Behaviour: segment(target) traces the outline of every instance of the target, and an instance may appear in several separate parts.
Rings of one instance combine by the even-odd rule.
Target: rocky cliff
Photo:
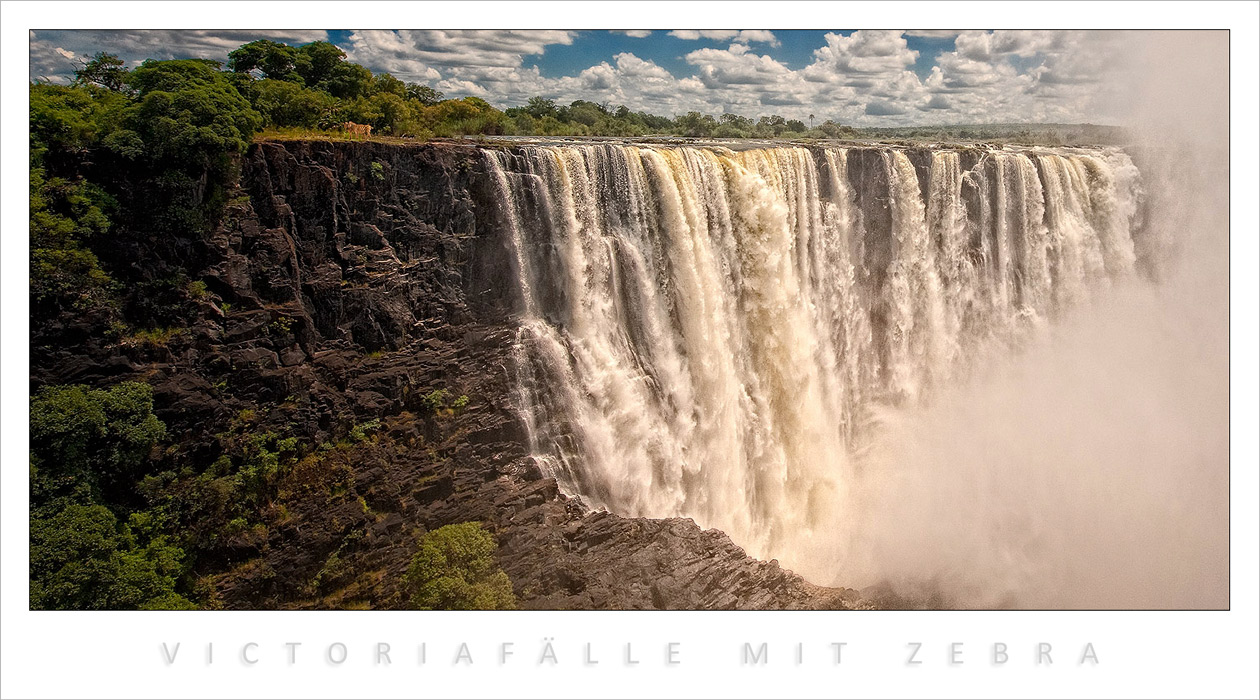
[[[499,563],[511,578],[522,608],[845,608],[864,605],[854,590],[817,588],[773,562],[752,560],[724,534],[681,519],[633,519],[591,510],[563,493],[528,455],[510,358],[514,305],[506,242],[497,234],[500,207],[488,190],[482,157],[474,147],[438,144],[405,146],[366,142],[274,142],[255,144],[241,161],[239,184],[213,234],[194,240],[153,236],[119,242],[116,264],[130,265],[137,279],[159,280],[173,268],[204,284],[204,291],[182,306],[179,329],[158,343],[92,336],[70,346],[42,345],[39,332],[33,333],[32,383],[106,384],[131,378],[149,383],[173,446],[161,457],[169,469],[206,468],[223,436],[242,429],[267,430],[325,447],[325,459],[302,459],[280,476],[279,492],[261,526],[226,537],[214,556],[199,563],[197,572],[206,596],[226,608],[396,608],[406,606],[399,585],[422,531],[476,519],[497,534]]]

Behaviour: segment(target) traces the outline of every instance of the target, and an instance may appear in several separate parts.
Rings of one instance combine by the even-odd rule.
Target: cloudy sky
[[[1132,32],[1022,31],[677,30],[567,31],[409,30],[389,31],[245,31],[138,30],[132,31],[32,31],[30,35],[30,77],[66,81],[78,59],[105,50],[136,64],[147,58],[197,57],[224,60],[230,49],[261,37],[296,44],[325,39],[343,48],[351,60],[406,80],[428,84],[451,97],[476,95],[500,107],[517,106],[536,94],[565,103],[580,98],[669,116],[695,110],[710,113],[775,114],[858,125],[893,125],[1004,122],[1109,122],[1106,99]]]

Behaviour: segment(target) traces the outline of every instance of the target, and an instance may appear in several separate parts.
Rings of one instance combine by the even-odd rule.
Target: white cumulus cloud
[[[719,41],[730,40],[736,42],[747,43],[756,42],[767,43],[773,46],[779,46],[780,42],[771,31],[765,30],[675,30],[667,33],[671,36],[685,40],[709,39]]]
[[[75,61],[102,52],[115,54],[130,65],[137,65],[146,59],[203,58],[226,62],[229,52],[250,41],[264,38],[291,44],[301,44],[327,39],[327,32],[320,30],[66,30],[37,30],[30,34],[30,78],[44,78],[64,83],[77,67]]]
[[[666,62],[654,50],[599,55],[597,41],[581,45],[590,52],[590,60],[555,76],[533,65],[553,47],[574,45],[583,32],[534,30],[359,30],[340,43],[350,59],[377,72],[387,71],[401,79],[430,85],[451,97],[478,96],[500,107],[517,106],[535,95],[565,103],[580,99],[667,115],[698,111],[714,114],[733,112],[751,116],[775,113],[801,120],[814,113],[817,122],[829,119],[856,125],[1014,121],[1106,121],[1099,105],[1107,92],[1100,81],[1115,79],[1126,42],[1141,40],[1123,32],[1045,31],[950,31],[944,30],[827,32],[804,65],[792,64],[778,51],[785,37],[766,30],[684,30],[668,31],[672,38],[726,43],[725,47],[705,45]],[[197,57],[224,60],[230,50],[260,37],[297,45],[330,37],[326,31],[266,31],[137,30],[131,31],[35,31],[30,34],[30,77],[66,82],[79,61],[99,51],[116,53],[132,66],[147,58]],[[661,35],[651,30],[615,30],[653,47]]]

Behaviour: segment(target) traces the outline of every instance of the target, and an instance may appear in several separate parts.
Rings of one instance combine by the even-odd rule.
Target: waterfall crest
[[[845,515],[882,410],[929,403],[936,392],[978,371],[990,357],[1011,351],[1026,335],[1136,271],[1142,182],[1127,155],[1116,149],[1046,149],[774,147],[736,152],[722,147],[601,145],[522,146],[483,152],[504,209],[520,293],[517,371],[533,450],[570,494],[627,516],[691,517],[704,527],[719,527],[755,556],[776,558],[810,576],[810,551],[844,549],[852,534]]]

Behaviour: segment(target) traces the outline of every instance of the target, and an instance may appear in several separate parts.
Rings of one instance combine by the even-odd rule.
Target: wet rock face
[[[246,410],[257,415],[257,428],[299,437],[307,445],[336,444],[325,459],[301,461],[281,478],[276,502],[263,515],[265,534],[241,535],[199,560],[195,574],[224,608],[406,607],[401,581],[421,533],[450,523],[480,520],[498,537],[499,557],[523,608],[846,608],[861,604],[853,591],[815,587],[773,562],[754,561],[721,532],[702,530],[690,520],[632,519],[590,510],[564,495],[529,456],[524,426],[518,417],[511,348],[516,300],[505,239],[498,236],[500,208],[484,176],[481,154],[473,147],[446,145],[401,146],[376,143],[289,142],[256,144],[241,160],[241,179],[219,227],[203,239],[160,248],[135,248],[133,267],[159,270],[177,264],[210,293],[185,309],[187,325],[162,348],[141,348],[95,336],[75,346],[33,353],[31,383],[109,384],[130,379],[153,384],[156,409],[176,447],[165,454],[162,469],[202,471],[222,453],[215,440]],[[434,410],[432,391],[469,398],[461,410]],[[379,420],[374,438],[346,441],[351,427]],[[187,251],[179,262],[163,259],[167,249]]]

